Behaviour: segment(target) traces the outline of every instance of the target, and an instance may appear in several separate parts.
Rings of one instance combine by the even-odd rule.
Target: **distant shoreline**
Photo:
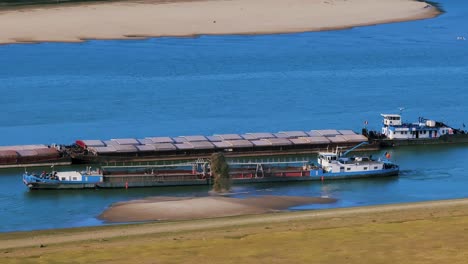
[[[55,42],[80,42],[97,39],[142,39],[156,37],[189,37],[201,35],[227,35],[231,34],[242,35],[292,33],[345,29],[356,27],[432,18],[442,13],[440,9],[425,2],[413,0],[400,0],[396,1],[376,0],[370,3],[365,0],[284,0],[239,0],[221,1],[199,0],[157,0],[123,1],[118,0],[110,2],[87,2],[65,3],[56,6],[52,5],[26,6],[15,8],[0,9],[0,44]]]

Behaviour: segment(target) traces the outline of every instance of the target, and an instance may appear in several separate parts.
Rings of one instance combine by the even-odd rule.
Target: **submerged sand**
[[[184,1],[178,0],[141,0],[133,1],[72,5],[60,5],[53,7],[22,8],[17,10],[5,10],[0,13],[0,43],[24,43],[49,41],[68,42],[77,42],[89,39],[129,39],[160,36],[189,36],[201,34],[250,34],[299,32],[337,29],[358,26],[421,19],[433,17],[441,12],[427,3],[413,0],[248,0],[227,0],[223,1],[211,0]]]
[[[251,197],[244,199],[216,196],[214,197],[179,198],[177,197],[156,197],[113,204],[110,208],[104,211],[99,218],[108,222],[127,222],[140,221],[163,220],[183,220],[222,217],[252,214],[259,214],[283,210],[295,206],[307,204],[316,204],[333,203],[337,200],[332,198],[312,197],[272,196]]]

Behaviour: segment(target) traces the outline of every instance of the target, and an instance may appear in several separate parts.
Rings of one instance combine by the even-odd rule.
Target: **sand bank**
[[[299,32],[337,29],[358,26],[421,19],[433,17],[440,13],[437,9],[427,3],[411,0],[252,0],[204,1],[158,0],[137,0],[120,2],[40,7],[14,10],[7,10],[0,12],[0,43],[22,43],[52,41],[61,42],[77,42],[89,39],[128,39],[163,36],[189,36],[203,34],[253,34]]]
[[[280,210],[284,210],[290,207],[304,204],[333,203],[337,199],[314,197],[269,196],[254,197],[243,199],[216,196],[216,197],[181,198],[161,197],[151,198],[126,202],[117,203],[113,205],[99,216],[99,218],[108,222],[124,222],[139,221],[162,220],[182,220],[208,218],[232,216],[251,214],[258,214],[276,211]]]

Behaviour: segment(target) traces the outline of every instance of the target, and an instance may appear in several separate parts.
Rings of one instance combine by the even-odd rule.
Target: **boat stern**
[[[32,188],[34,187],[34,183],[40,182],[40,179],[33,175],[27,174],[29,173],[24,173],[22,177],[23,182],[28,188]]]

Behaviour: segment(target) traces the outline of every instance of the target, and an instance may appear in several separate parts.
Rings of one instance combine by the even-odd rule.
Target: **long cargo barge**
[[[57,172],[37,174],[26,173],[22,176],[24,184],[31,189],[72,189],[150,187],[165,186],[198,185],[212,185],[215,179],[211,171],[211,163],[207,160],[200,160],[196,162],[171,165],[134,166],[104,166],[97,170],[88,169],[82,172],[74,171]],[[229,163],[229,173],[231,182],[235,184],[246,183],[280,182],[293,181],[305,181],[361,178],[395,176],[399,174],[399,167],[388,160],[374,160],[369,157],[345,157],[350,150],[342,154],[337,151],[333,152],[321,152],[318,156],[318,166],[306,160],[291,162],[263,162]]]
[[[319,152],[337,148],[347,149],[362,142],[370,143],[360,149],[364,151],[378,150],[382,148],[409,145],[448,144],[459,144],[468,143],[468,131],[452,128],[442,122],[421,118],[415,123],[402,123],[401,114],[383,114],[383,125],[381,131],[370,131],[365,127],[360,135],[350,130],[337,130],[333,129],[304,131],[283,131],[276,133],[215,134],[211,136],[196,135],[192,136],[166,137],[122,138],[103,140],[77,140],[74,144],[67,146],[57,146],[35,145],[0,147],[0,168],[53,165],[86,164],[108,165],[112,164],[134,162],[148,162],[164,160],[193,160],[199,158],[208,158],[212,153],[223,152],[226,157],[297,155],[315,154]]]
[[[313,130],[311,131],[286,131],[275,133],[220,134],[209,136],[198,135],[194,136],[166,137],[150,137],[139,139],[131,138],[103,140],[77,140],[75,146],[69,149],[69,153],[74,163],[94,163],[105,165],[120,162],[138,162],[173,159],[180,160],[203,158],[208,158],[212,153],[223,152],[226,157],[287,155],[298,154],[312,154],[334,148],[348,149],[360,143],[369,141],[366,137],[349,130]],[[362,150],[376,150],[380,147],[376,144],[367,144]]]
[[[348,149],[362,142],[367,142],[368,138],[349,130],[330,130],[294,131],[284,131],[276,133],[217,134],[210,136],[197,135],[193,136],[131,138],[121,138],[106,140],[77,140],[74,145],[64,146],[56,146],[36,145],[0,147],[0,168],[40,166],[49,165],[87,164],[109,165],[117,163],[140,162],[146,162],[162,160],[192,160],[200,158],[209,158],[212,153],[223,152],[226,157],[265,156],[311,154],[335,148]],[[361,150],[378,150],[380,146],[376,143],[365,146]]]

